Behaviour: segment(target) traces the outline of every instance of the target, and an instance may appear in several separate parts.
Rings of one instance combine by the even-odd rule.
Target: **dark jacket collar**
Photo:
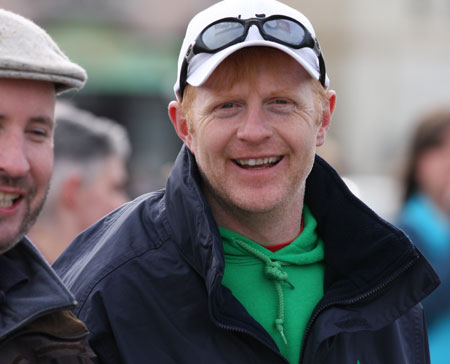
[[[165,199],[169,222],[174,239],[178,244],[181,253],[194,268],[198,272],[205,278],[208,287],[212,287],[218,278],[221,279],[224,269],[223,249],[218,230],[209,206],[201,190],[201,181],[197,165],[194,157],[187,147],[183,145],[167,183]]]
[[[19,284],[23,284],[29,280],[29,278],[27,274],[19,269],[12,258],[9,257],[9,252],[0,255],[0,304],[3,304],[3,299],[7,292]]]
[[[325,244],[325,291],[333,290],[333,300],[344,300],[361,294],[382,285],[418,260],[420,256],[403,232],[381,218],[351,193],[345,184],[332,167],[317,156],[306,186],[305,201],[318,222],[318,231]],[[189,263],[206,279],[207,287],[211,288],[216,281],[222,278],[224,266],[223,249],[217,227],[207,202],[201,190],[201,180],[194,157],[185,145],[183,146],[168,181],[165,200],[172,232],[181,252]]]
[[[9,286],[3,301],[0,305],[0,341],[14,331],[46,313],[55,311],[64,308],[68,309],[73,308],[76,302],[74,297],[65,287],[62,282],[37,250],[27,238],[25,238],[5,254],[7,255],[8,265],[12,265],[15,272],[15,284]]]
[[[380,217],[351,193],[347,186],[334,170],[320,157],[316,156],[315,164],[307,181],[305,196],[305,202],[310,208],[318,223],[318,231],[325,243],[325,258],[326,266],[325,289],[329,289],[334,283],[345,280],[350,285],[354,286],[356,292],[362,292],[386,280],[398,270],[419,258],[416,250],[404,233]]]

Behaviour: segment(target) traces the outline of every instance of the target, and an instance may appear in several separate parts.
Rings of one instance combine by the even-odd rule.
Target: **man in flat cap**
[[[76,303],[75,299],[25,235],[36,220],[45,199],[52,171],[53,155],[54,109],[57,93],[70,89],[82,87],[87,77],[85,71],[66,57],[45,31],[29,20],[11,12],[0,9],[0,360],[1,364],[18,363],[92,363],[94,355],[87,345],[87,330],[84,324],[73,316],[70,310]]]
[[[429,363],[427,337],[420,301],[438,285],[438,279],[431,267],[403,233],[384,221],[353,195],[333,169],[314,153],[324,142],[336,101],[335,91],[330,90],[323,56],[311,23],[298,11],[275,0],[224,0],[199,13],[191,20],[180,52],[175,93],[177,100],[169,103],[169,115],[178,135],[184,143],[164,190],[145,195],[122,207],[80,235],[55,263],[55,268],[80,301],[75,313],[86,322],[90,330],[90,343],[104,363],[162,363],[421,364]]]

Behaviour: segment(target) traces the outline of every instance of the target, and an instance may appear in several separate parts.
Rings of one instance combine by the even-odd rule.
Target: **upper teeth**
[[[274,163],[280,160],[280,157],[265,157],[267,158],[247,159],[243,159],[237,160],[237,163],[241,165],[256,166],[270,163]]]
[[[14,193],[8,193],[0,192],[0,207],[7,207],[5,208],[12,206],[15,199],[16,199],[21,195]]]

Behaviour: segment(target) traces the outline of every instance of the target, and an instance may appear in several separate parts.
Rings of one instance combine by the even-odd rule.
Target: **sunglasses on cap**
[[[216,53],[235,44],[242,42],[246,39],[249,29],[253,25],[257,26],[263,39],[281,44],[294,49],[298,49],[308,47],[314,51],[319,60],[320,74],[319,82],[325,87],[326,74],[325,65],[318,41],[311,34],[301,23],[294,19],[286,16],[278,15],[274,15],[269,17],[255,15],[258,17],[244,20],[237,18],[228,17],[214,22],[209,25],[202,31],[193,44],[190,45],[184,58],[180,74],[180,95],[183,96],[187,78],[187,71],[189,63],[194,55],[201,53]]]

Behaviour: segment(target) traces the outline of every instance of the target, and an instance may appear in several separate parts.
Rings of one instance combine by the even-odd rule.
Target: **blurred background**
[[[395,1],[343,0],[285,0],[286,3],[304,12],[314,25],[323,50],[332,89],[337,90],[338,102],[327,144],[318,151],[346,178],[353,190],[374,209],[387,219],[393,218],[399,207],[400,193],[399,175],[403,167],[407,144],[419,118],[430,109],[450,103],[450,0],[399,0]],[[128,190],[132,197],[164,186],[171,166],[181,145],[167,117],[167,103],[174,98],[172,88],[176,78],[177,57],[188,21],[198,11],[216,2],[210,0],[168,1],[143,0],[0,0],[0,6],[30,18],[46,29],[70,58],[83,66],[90,76],[87,85],[80,93],[67,93],[62,96],[78,106],[99,115],[116,120],[126,127],[130,135],[133,151],[128,167],[130,176]]]

